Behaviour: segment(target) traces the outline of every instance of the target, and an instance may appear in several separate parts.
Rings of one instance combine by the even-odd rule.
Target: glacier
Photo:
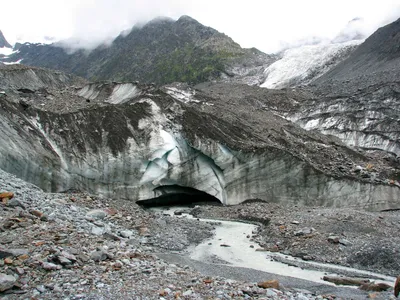
[[[281,58],[267,67],[264,72],[266,79],[261,85],[261,87],[272,89],[277,89],[300,85],[305,85],[311,82],[315,79],[321,76],[351,53],[357,46],[363,42],[362,40],[355,40],[341,43],[326,43],[315,45],[308,45],[287,49],[281,54]]]

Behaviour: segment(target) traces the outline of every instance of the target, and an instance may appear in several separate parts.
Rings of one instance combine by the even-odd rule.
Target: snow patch
[[[13,49],[11,48],[3,47],[1,48],[0,49],[0,55],[8,56],[14,53]]]
[[[194,98],[194,97],[196,93],[195,91],[190,89],[184,90],[173,87],[166,87],[165,89],[166,93],[173,97],[175,99],[182,102],[186,103],[191,102],[200,103],[200,101],[195,99]]]
[[[125,84],[120,84],[114,87],[113,91],[109,98],[108,98],[107,102],[114,104],[118,104],[123,103],[127,101],[132,98],[139,96],[141,92],[139,88],[135,85],[131,83],[123,83]]]
[[[20,64],[23,59],[19,59],[18,61],[12,62],[2,62],[6,65],[9,65]]]

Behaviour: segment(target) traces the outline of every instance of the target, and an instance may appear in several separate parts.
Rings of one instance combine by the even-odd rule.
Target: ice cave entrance
[[[222,205],[222,203],[215,197],[202,191],[193,188],[176,185],[168,185],[164,186],[161,186],[154,189],[155,197],[150,199],[137,201],[138,204],[144,207],[169,206],[178,206],[183,205],[185,206],[193,204],[202,204]]]

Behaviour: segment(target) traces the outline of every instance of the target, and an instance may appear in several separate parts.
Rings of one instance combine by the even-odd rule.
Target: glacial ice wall
[[[157,188],[170,185],[189,187],[208,193],[227,205],[237,204],[245,200],[257,198],[289,205],[317,205],[364,208],[373,210],[397,207],[400,191],[397,187],[364,183],[344,178],[334,178],[312,168],[309,164],[285,151],[272,147],[266,148],[262,151],[240,151],[232,149],[214,139],[196,136],[189,139],[185,135],[181,124],[164,113],[158,102],[148,98],[142,99],[121,105],[113,105],[90,111],[86,110],[68,114],[59,114],[41,111],[28,115],[15,111],[11,114],[0,115],[1,128],[0,135],[8,137],[8,142],[0,145],[0,168],[15,174],[24,179],[35,183],[47,191],[61,191],[71,188],[88,191],[110,197],[138,201],[157,197]],[[171,108],[175,103],[171,102],[166,105]],[[8,111],[13,110],[13,105],[9,104]],[[14,124],[9,125],[11,119]]]

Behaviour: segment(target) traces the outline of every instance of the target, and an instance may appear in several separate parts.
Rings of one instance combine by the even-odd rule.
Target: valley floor
[[[0,171],[0,192],[14,192],[14,197],[0,203],[0,297],[6,299],[336,299],[364,299],[372,293],[377,299],[389,299],[394,291],[376,293],[319,284],[244,268],[237,268],[191,260],[186,255],[188,247],[210,238],[217,224],[201,222],[196,219],[176,218],[144,210],[132,202],[116,201],[82,193],[49,194],[5,172]],[[393,276],[400,274],[398,245],[400,238],[397,233],[400,227],[400,217],[398,212],[373,213],[334,209],[310,208],[286,208],[273,204],[254,202],[231,207],[199,206],[190,210],[193,215],[204,218],[242,220],[261,224],[259,231],[249,238],[266,249],[300,257],[305,260],[336,263],[374,271]],[[269,280],[280,280],[280,289],[264,289],[256,283]]]

